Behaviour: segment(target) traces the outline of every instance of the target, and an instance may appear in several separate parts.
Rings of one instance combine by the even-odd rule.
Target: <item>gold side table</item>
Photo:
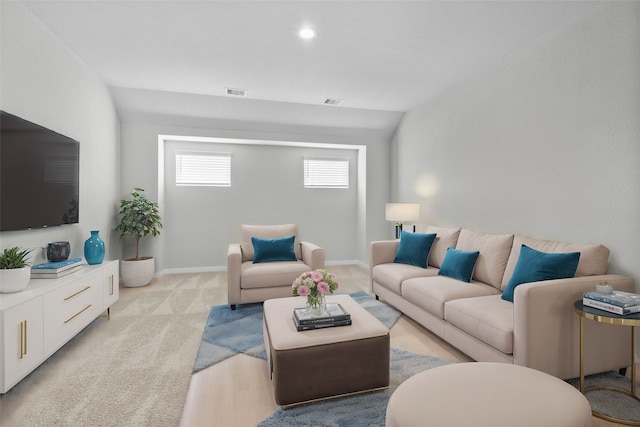
[[[584,306],[582,300],[579,300],[574,303],[574,310],[580,317],[580,392],[585,394],[590,391],[599,390],[606,390],[620,393],[633,398],[640,404],[640,397],[637,396],[636,387],[635,359],[636,355],[636,342],[635,327],[640,325],[640,313],[627,314],[623,316],[586,306]],[[602,323],[625,326],[630,326],[631,332],[631,392],[621,389],[613,387],[600,386],[590,387],[585,389],[584,382],[584,319],[587,319]],[[640,426],[640,421],[633,421],[621,419],[602,414],[592,409],[592,414],[597,417],[608,420],[627,425]]]

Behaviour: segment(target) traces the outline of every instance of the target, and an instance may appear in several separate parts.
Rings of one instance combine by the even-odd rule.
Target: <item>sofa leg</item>
[[[379,300],[379,297],[376,293],[375,298],[377,300]]]
[[[230,306],[231,310],[236,310],[236,304],[231,304]]]
[[[620,368],[619,370],[619,374],[623,376],[627,375],[626,374],[627,369],[626,367],[624,368]]]

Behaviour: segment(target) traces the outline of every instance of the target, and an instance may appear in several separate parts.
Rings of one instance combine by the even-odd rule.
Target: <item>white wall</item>
[[[562,28],[522,47],[498,64],[405,115],[395,138],[393,151],[398,161],[392,194],[400,200],[422,202],[424,223],[467,226],[482,231],[504,233],[520,233],[540,238],[579,243],[602,243],[611,249],[610,271],[632,276],[640,286],[640,220],[640,2],[610,2],[593,9],[589,15],[570,22]]]
[[[122,196],[127,197],[133,187],[144,188],[152,200],[162,201],[167,209],[162,234],[159,238],[145,238],[140,242],[143,254],[156,256],[156,272],[221,268],[226,268],[226,252],[228,244],[239,240],[239,226],[243,223],[271,223],[290,222],[299,223],[301,238],[323,245],[327,249],[326,258],[328,262],[357,261],[368,264],[368,241],[390,237],[390,226],[384,219],[384,205],[389,199],[389,140],[368,134],[360,135],[341,135],[333,129],[322,132],[306,133],[293,125],[268,125],[270,132],[242,130],[243,125],[235,121],[222,129],[194,128],[172,124],[158,125],[151,118],[147,123],[135,122],[123,122]],[[351,212],[332,214],[325,208],[315,212],[309,210],[308,205],[314,201],[309,199],[304,203],[291,203],[291,188],[264,188],[264,168],[258,167],[243,171],[242,179],[243,191],[223,199],[228,202],[202,201],[195,193],[189,202],[198,210],[189,225],[176,217],[178,208],[170,207],[172,195],[164,188],[159,195],[158,168],[159,156],[158,135],[171,135],[321,143],[366,146],[367,161],[366,168],[366,199],[358,197]],[[292,172],[305,150],[281,147],[259,147],[261,156],[265,162],[279,158],[292,165],[287,166]],[[124,257],[131,256],[133,248],[130,242],[125,246]],[[179,259],[174,254],[181,249],[190,259]],[[256,200],[261,200],[262,209],[256,209]],[[254,123],[249,123],[246,128],[260,128]],[[246,146],[237,153],[257,147]],[[248,187],[255,182],[254,192]],[[214,189],[211,194],[220,193]]]
[[[18,2],[4,2],[0,3],[1,36],[0,45],[0,109],[80,141],[80,224],[39,230],[8,232],[0,233],[0,249],[15,246],[26,248],[41,248],[53,241],[70,241],[72,257],[83,257],[83,242],[90,236],[89,230],[99,230],[107,249],[106,258],[115,259],[119,257],[119,245],[112,230],[115,226],[114,204],[119,201],[119,121],[109,92],[105,84],[92,72],[39,21]],[[38,256],[32,261],[43,262],[42,251],[33,251]]]

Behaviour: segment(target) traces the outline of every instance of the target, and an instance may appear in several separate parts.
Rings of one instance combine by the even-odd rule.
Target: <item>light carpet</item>
[[[111,321],[102,315],[52,356],[47,361],[0,398],[0,425],[4,427],[105,426],[130,427],[149,426],[178,426],[189,385],[193,364],[209,309],[206,302],[211,300],[212,288],[219,285],[215,280],[206,280],[197,275],[181,275],[158,281],[144,288],[121,289],[121,296],[111,309]]]

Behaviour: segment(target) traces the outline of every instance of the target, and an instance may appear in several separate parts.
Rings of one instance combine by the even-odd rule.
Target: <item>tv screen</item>
[[[79,223],[79,143],[68,137],[0,110],[0,231],[10,231],[31,229]]]

